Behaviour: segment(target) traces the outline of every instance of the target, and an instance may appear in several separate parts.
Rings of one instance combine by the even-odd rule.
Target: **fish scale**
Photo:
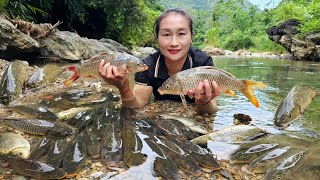
[[[113,52],[109,51],[111,52],[102,52],[94,56],[87,60],[85,60],[79,65],[66,67],[67,70],[75,73],[72,75],[64,81],[64,86],[68,86],[79,78],[82,77],[100,78],[101,77],[99,73],[99,65],[102,60],[103,60],[112,65],[116,67],[119,72],[124,73],[134,73],[143,71],[148,69],[148,66],[143,63],[140,59],[131,55],[124,53],[117,52]]]
[[[302,114],[312,101],[314,98],[320,95],[320,92],[306,84],[298,84],[291,89],[287,95],[279,105],[277,108],[274,118],[274,122],[276,126],[283,128],[287,127],[293,120],[297,119],[300,114]]]
[[[9,126],[24,132],[31,134],[43,135],[55,126],[53,123],[47,121],[30,119],[21,119],[5,118],[4,121],[5,124]]]
[[[256,137],[261,136],[266,134],[268,133],[264,130],[260,128],[254,126],[246,125],[239,125],[235,126],[232,126],[224,128],[218,131],[213,132],[205,135],[203,135],[191,140],[191,142],[198,143],[196,144],[206,145],[207,141],[211,140],[214,141],[224,142],[231,143],[242,143]]]

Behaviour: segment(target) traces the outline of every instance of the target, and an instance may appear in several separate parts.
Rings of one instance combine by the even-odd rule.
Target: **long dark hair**
[[[191,17],[188,13],[181,9],[175,8],[172,8],[168,9],[159,15],[159,16],[155,22],[154,27],[154,32],[157,38],[158,38],[159,29],[160,23],[162,20],[164,18],[171,13],[176,13],[181,14],[181,15],[186,17],[189,21],[189,25],[192,37],[193,35],[193,21]]]

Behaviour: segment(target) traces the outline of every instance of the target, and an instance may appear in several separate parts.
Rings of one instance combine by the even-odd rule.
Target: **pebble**
[[[13,176],[12,180],[27,180],[27,178],[23,176],[17,175],[15,176]]]
[[[207,173],[213,172],[213,170],[211,169],[206,168],[202,167],[201,170]]]
[[[96,172],[92,174],[90,174],[90,177],[97,178],[98,178],[104,174],[104,172],[100,171],[98,172]]]

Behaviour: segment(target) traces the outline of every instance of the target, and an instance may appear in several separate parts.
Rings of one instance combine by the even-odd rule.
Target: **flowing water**
[[[252,119],[252,124],[263,128],[272,133],[283,133],[275,128],[274,129],[273,122],[274,115],[278,106],[287,95],[291,88],[300,83],[305,83],[320,90],[320,83],[319,79],[320,75],[320,63],[318,62],[297,61],[287,60],[252,58],[241,59],[241,58],[234,59],[230,58],[214,58],[214,62],[215,66],[229,72],[240,79],[246,79],[260,81],[270,85],[264,89],[254,91],[260,103],[260,108],[255,107],[239,92],[236,97],[232,97],[223,95],[218,100],[219,111],[217,113],[215,120],[215,129],[220,129],[228,125],[232,125],[233,121],[233,115],[237,113],[241,113],[249,115]],[[320,97],[314,99],[305,112],[297,120],[292,123],[286,131],[291,132],[295,132],[299,134],[304,134],[317,137],[320,132]]]

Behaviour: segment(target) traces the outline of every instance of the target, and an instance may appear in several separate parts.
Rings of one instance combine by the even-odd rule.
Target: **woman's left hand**
[[[195,103],[198,104],[203,105],[207,104],[212,100],[218,96],[220,95],[220,89],[216,82],[214,81],[212,81],[210,85],[209,81],[206,79],[202,81],[198,84],[198,85],[194,91],[193,90],[189,90],[187,93],[190,99],[195,98]]]

